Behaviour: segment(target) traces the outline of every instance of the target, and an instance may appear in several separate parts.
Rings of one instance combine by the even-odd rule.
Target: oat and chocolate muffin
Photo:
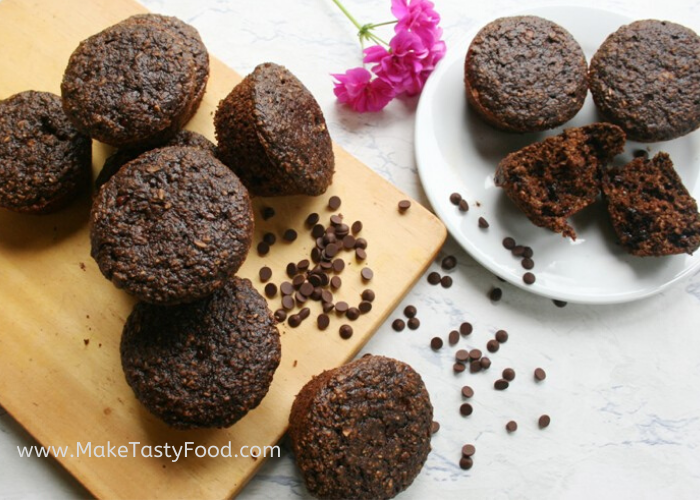
[[[279,335],[265,299],[256,291],[249,280],[233,277],[211,296],[190,304],[168,307],[138,303],[129,317],[124,328],[121,343],[121,357],[124,374],[136,397],[147,409],[173,427],[183,429],[231,426],[259,404],[267,393],[281,356]]]
[[[430,442],[433,409],[425,386],[420,376],[409,366],[399,361],[385,357],[368,355],[342,367],[324,372],[305,385],[297,396],[291,409],[289,433],[295,458],[310,494],[322,499],[350,498],[363,499],[390,499],[409,486],[420,471],[431,449]]]
[[[67,119],[62,109],[60,96],[45,92],[25,91],[0,101],[0,206],[16,212],[35,214],[49,213],[64,207],[79,195],[81,191],[89,189],[91,174],[91,139],[80,133]]]
[[[689,193],[678,175],[668,154],[662,152],[649,159],[640,157],[623,166],[612,168],[606,171],[603,177],[603,191],[612,223],[621,245],[629,253],[639,256],[660,256],[685,253],[691,254],[700,247],[700,218],[696,201]]]
[[[266,63],[258,66],[220,102],[215,117],[215,124],[219,156],[241,179],[253,195],[272,196],[301,194],[315,196],[324,193],[331,182],[334,169],[334,158],[331,141],[321,109],[313,96],[299,80],[284,67],[271,63]]]
[[[465,61],[465,83],[468,102],[479,115],[489,124],[504,131],[521,133],[547,130],[558,126],[570,120],[582,108],[587,92],[586,72],[587,66],[585,56],[581,48],[568,31],[555,23],[536,16],[515,16],[497,19],[482,28],[473,40],[468,50]]]
[[[184,126],[197,109],[202,98],[209,71],[207,51],[195,29],[176,19],[154,14],[143,14],[126,19],[81,42],[69,59],[61,87],[65,112],[78,129],[98,140],[117,147],[141,147],[165,142]]]
[[[246,257],[252,240],[253,214],[247,190],[230,170],[206,151],[197,148],[171,146],[147,152],[125,165],[100,190],[93,203],[91,233],[92,253],[102,273],[116,285],[146,302],[168,305],[194,301],[212,293],[236,272]]]
[[[589,84],[595,103],[605,120],[615,123],[624,129],[629,139],[646,142],[669,140],[685,135],[700,127],[700,37],[690,29],[668,21],[642,20],[622,27],[608,37],[592,58],[589,73]]]
[[[136,148],[127,148],[123,149],[119,149],[106,159],[104,164],[95,181],[95,186],[98,189],[110,179],[122,166],[131,161],[150,149]],[[216,146],[204,136],[196,132],[186,130],[182,130],[165,143],[156,147],[177,146],[184,146],[201,148],[216,156]]]
[[[623,150],[625,142],[625,134],[619,127],[605,123],[597,123],[581,127],[566,129],[563,133],[530,145],[509,155],[498,164],[494,181],[535,225],[549,229],[574,239],[577,235],[566,219],[595,201],[600,191],[601,169]]]

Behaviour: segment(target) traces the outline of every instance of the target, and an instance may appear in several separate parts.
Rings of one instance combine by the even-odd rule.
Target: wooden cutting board
[[[377,292],[373,310],[351,323],[355,333],[350,340],[341,340],[337,328],[348,320],[333,316],[331,325],[324,333],[316,328],[315,317],[320,312],[319,303],[312,303],[312,316],[296,329],[281,324],[282,360],[269,392],[260,406],[228,430],[173,431],[146,412],[135,399],[122,374],[118,349],[122,327],[135,301],[103,278],[89,253],[88,225],[89,195],[57,214],[40,217],[19,215],[0,210],[0,403],[44,446],[69,446],[69,454],[77,453],[77,443],[97,445],[125,445],[137,441],[144,445],[224,445],[231,441],[231,447],[275,445],[285,432],[291,402],[304,383],[323,370],[341,365],[354,357],[433,259],[447,235],[439,220],[416,202],[405,214],[399,214],[396,204],[407,196],[335,145],[337,171],[331,189],[323,196],[255,200],[257,244],[267,230],[275,233],[279,240],[264,259],[253,250],[240,272],[262,290],[257,272],[263,264],[273,268],[273,282],[282,282],[286,264],[308,257],[313,241],[303,223],[309,213],[318,212],[326,223],[332,212],[326,207],[329,196],[338,195],[342,200],[340,211],[348,222],[359,220],[365,223],[361,235],[369,241],[368,259],[362,264],[349,256],[336,299],[358,304],[360,292],[367,286]],[[66,1],[29,1],[5,0],[0,3],[0,100],[27,89],[58,92],[67,59],[80,40],[145,9],[130,0]],[[89,458],[84,456],[57,460],[98,498],[226,498],[238,492],[262,464],[263,458],[182,458],[174,463],[168,458]],[[212,116],[217,104],[241,78],[213,57],[209,85],[200,110],[187,127],[214,139]],[[97,172],[109,151],[104,145],[94,144],[94,167]],[[301,236],[293,243],[285,243],[279,237],[286,228],[296,228]],[[257,216],[262,206],[273,206],[277,215],[266,222]],[[363,283],[358,272],[366,264],[376,274],[369,284]],[[271,300],[271,309],[279,308],[279,298]]]

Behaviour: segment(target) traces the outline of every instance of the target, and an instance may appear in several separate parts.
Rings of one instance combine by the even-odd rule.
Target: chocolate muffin
[[[425,386],[420,376],[409,366],[399,361],[385,357],[368,355],[342,367],[324,372],[305,385],[295,399],[290,416],[289,435],[296,461],[310,494],[322,499],[350,498],[367,499],[392,498],[409,486],[420,471],[431,449],[430,442],[433,409]]]
[[[314,196],[324,193],[331,182],[334,169],[334,158],[331,141],[321,109],[312,95],[296,77],[284,67],[271,63],[266,63],[258,66],[220,102],[215,115],[215,124],[219,158],[235,172],[254,195],[273,196],[302,194]]]
[[[469,47],[465,61],[465,82],[467,99],[472,108],[489,124],[501,130],[519,133],[541,131],[557,127],[573,118],[583,105],[587,91],[586,73],[587,67],[585,56],[581,48],[568,31],[553,22],[534,16],[516,16],[497,19],[480,30]]]
[[[61,87],[65,112],[78,129],[98,140],[117,147],[141,147],[163,143],[176,134],[193,115],[202,99],[209,71],[207,52],[196,31],[177,19],[153,14],[145,14],[132,17],[110,27],[80,43],[69,59]]]
[[[605,123],[597,123],[582,127],[566,129],[563,133],[530,145],[509,155],[498,164],[494,181],[535,225],[547,228],[576,240],[576,234],[567,219],[595,201],[600,191],[601,169],[623,150],[625,142],[625,134],[619,127]]]
[[[129,148],[125,149],[119,149],[106,159],[102,168],[95,181],[95,186],[98,189],[110,179],[122,166],[136,158],[145,152],[150,149],[136,148],[138,149]],[[184,146],[201,148],[216,156],[216,146],[204,136],[196,132],[185,130],[181,130],[172,138],[158,147],[175,146]]]
[[[0,206],[16,212],[35,214],[46,214],[62,208],[78,196],[82,190],[88,190],[91,176],[91,139],[80,133],[68,120],[62,110],[60,96],[45,92],[25,91],[0,101]]]
[[[206,151],[197,148],[172,146],[146,152],[120,169],[100,190],[93,203],[91,234],[92,254],[102,273],[118,287],[146,302],[167,305],[190,302],[211,294],[236,272],[246,258],[252,240],[253,214],[247,190],[229,169]]]
[[[629,139],[645,142],[669,140],[685,135],[700,127],[700,37],[690,29],[668,21],[642,20],[622,27],[608,37],[592,58],[589,73],[589,84],[596,106],[605,120],[615,123],[624,129]]]
[[[623,166],[609,169],[603,176],[603,191],[612,223],[621,245],[629,253],[639,256],[660,256],[685,253],[691,254],[700,247],[700,218],[696,201],[689,193],[678,175],[668,154],[660,152],[651,159],[637,158]]]
[[[168,307],[138,303],[129,317],[124,328],[121,343],[121,357],[124,374],[137,399],[150,411],[172,427],[186,429],[231,426],[259,404],[267,393],[281,356],[279,335],[265,299],[256,291],[249,280],[233,277],[211,296],[190,304]]]

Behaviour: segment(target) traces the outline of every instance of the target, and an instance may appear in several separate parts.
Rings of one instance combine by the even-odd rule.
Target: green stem
[[[332,0],[339,8],[351,22],[355,25],[358,30],[362,30],[364,28],[363,27],[349,12],[342,4],[339,0]]]
[[[377,28],[375,27],[380,27],[388,25],[390,25],[398,23],[398,20],[394,20],[392,21],[388,21],[380,23],[372,24],[369,25],[369,28],[372,29]]]

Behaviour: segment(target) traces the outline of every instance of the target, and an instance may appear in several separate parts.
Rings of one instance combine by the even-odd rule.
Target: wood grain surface
[[[339,210],[349,223],[359,219],[365,224],[361,234],[369,243],[367,261],[359,262],[346,253],[347,268],[341,275],[343,285],[335,298],[357,305],[361,291],[368,286],[377,292],[373,310],[351,323],[355,333],[349,341],[340,339],[337,328],[348,321],[333,314],[329,329],[321,333],[314,322],[321,306],[313,302],[311,317],[295,329],[281,324],[282,360],[270,390],[262,404],[234,426],[226,430],[174,431],[149,414],[135,399],[122,374],[118,350],[122,327],[135,301],[103,278],[90,255],[88,234],[89,194],[59,213],[44,217],[17,215],[0,209],[0,402],[43,446],[69,446],[69,454],[77,454],[77,443],[97,445],[179,445],[192,441],[195,446],[230,445],[235,452],[242,446],[275,445],[285,432],[289,410],[296,393],[312,376],[350,360],[367,341],[433,259],[447,235],[441,221],[415,202],[405,214],[399,214],[396,204],[407,196],[336,145],[336,171],[332,187],[324,196],[257,199],[255,245],[268,230],[279,237],[266,258],[252,251],[239,274],[249,278],[262,291],[258,270],[264,264],[274,269],[272,281],[278,284],[285,279],[285,264],[307,258],[314,242],[303,223],[309,213],[318,212],[326,224],[332,212],[326,207],[329,196],[338,194],[343,202]],[[67,59],[79,41],[145,8],[129,0],[66,1],[29,1],[5,0],[0,3],[0,99],[28,89],[58,92]],[[263,463],[263,458],[198,458],[191,455],[186,459],[129,457],[123,458],[58,457],[59,462],[95,495],[102,498],[225,498],[237,493]],[[201,108],[187,127],[214,139],[212,116],[217,104],[241,78],[212,56],[210,81]],[[96,173],[110,150],[95,142],[93,164]],[[284,243],[280,236],[286,228],[297,228],[300,236],[294,243]],[[275,207],[277,215],[266,222],[257,216],[263,206]],[[358,272],[365,265],[374,269],[374,279],[364,284]],[[271,310],[279,307],[279,298],[270,300]]]

